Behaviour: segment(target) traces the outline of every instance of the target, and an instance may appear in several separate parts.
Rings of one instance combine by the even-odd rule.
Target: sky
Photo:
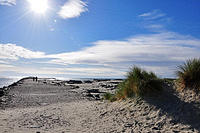
[[[176,77],[175,73],[177,66],[189,59],[200,57],[200,0],[108,0],[0,0],[0,77],[22,77],[29,76],[67,78],[124,78],[131,67],[136,66],[140,67],[148,71],[153,71],[160,77]]]

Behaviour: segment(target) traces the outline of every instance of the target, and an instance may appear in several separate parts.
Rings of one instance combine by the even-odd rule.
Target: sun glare
[[[47,11],[48,7],[48,1],[46,0],[28,0],[29,4],[30,2],[30,7],[33,12],[39,14],[43,14]]]

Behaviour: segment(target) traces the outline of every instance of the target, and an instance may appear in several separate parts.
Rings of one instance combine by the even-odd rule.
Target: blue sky
[[[88,0],[0,0],[0,73],[1,77],[14,77],[31,76],[48,77],[71,78],[105,77],[120,78],[124,76],[131,66],[136,65],[141,67],[149,71],[153,71],[161,77],[175,77],[174,73],[176,66],[191,58],[200,58],[200,1],[198,0],[169,0],[165,1],[157,0]],[[43,8],[41,2],[45,3]]]

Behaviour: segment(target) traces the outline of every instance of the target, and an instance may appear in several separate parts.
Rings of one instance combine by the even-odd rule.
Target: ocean
[[[19,78],[0,78],[0,88],[2,88],[2,87],[10,85],[15,82],[19,80]]]

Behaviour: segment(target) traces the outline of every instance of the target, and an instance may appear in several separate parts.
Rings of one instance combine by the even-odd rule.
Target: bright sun
[[[43,14],[47,11],[48,7],[48,1],[46,0],[28,0],[29,4],[30,2],[30,7],[33,12],[39,14]]]

